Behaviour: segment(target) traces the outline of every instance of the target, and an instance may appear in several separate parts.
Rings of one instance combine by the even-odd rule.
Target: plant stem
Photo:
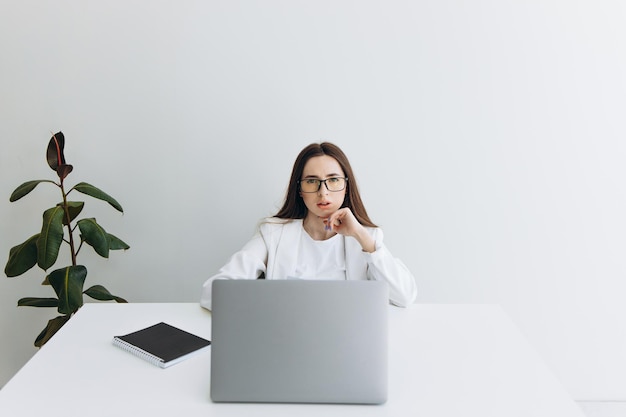
[[[74,244],[73,233],[71,225],[71,217],[69,212],[69,208],[67,202],[67,195],[64,189],[63,179],[60,180],[60,186],[63,198],[63,208],[65,213],[67,224],[68,231],[69,235],[69,240],[70,250],[72,261],[72,265],[75,266],[77,265],[76,253],[74,248]]]

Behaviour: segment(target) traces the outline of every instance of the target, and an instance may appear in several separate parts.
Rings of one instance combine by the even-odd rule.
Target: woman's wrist
[[[371,235],[365,228],[361,228],[355,237],[365,252],[371,253],[375,252],[376,248],[376,244],[375,240]]]

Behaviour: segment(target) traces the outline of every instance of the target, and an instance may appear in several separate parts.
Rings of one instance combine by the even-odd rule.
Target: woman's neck
[[[336,232],[327,229],[323,219],[320,218],[314,215],[308,214],[303,220],[303,227],[307,234],[308,233],[311,238],[319,241],[326,240],[336,235]]]

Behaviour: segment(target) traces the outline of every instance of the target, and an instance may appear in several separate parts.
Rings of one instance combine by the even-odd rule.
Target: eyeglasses
[[[309,178],[299,181],[301,191],[305,193],[314,193],[319,191],[321,187],[322,183],[324,183],[328,191],[335,192],[341,191],[345,189],[348,179],[349,178],[337,177],[332,177],[324,180],[317,179],[313,178]]]

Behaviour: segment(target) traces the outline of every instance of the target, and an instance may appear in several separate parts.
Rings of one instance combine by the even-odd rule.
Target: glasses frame
[[[299,186],[301,192],[306,193],[315,193],[319,192],[323,183],[329,192],[340,192],[345,190],[347,186],[348,182],[348,177],[331,177],[323,180],[316,178],[308,178],[298,181]],[[344,179],[344,185],[342,189],[338,190],[331,190],[328,186],[327,181],[334,179]],[[302,181],[314,180],[318,182],[318,188],[314,191],[304,191],[302,187]]]

